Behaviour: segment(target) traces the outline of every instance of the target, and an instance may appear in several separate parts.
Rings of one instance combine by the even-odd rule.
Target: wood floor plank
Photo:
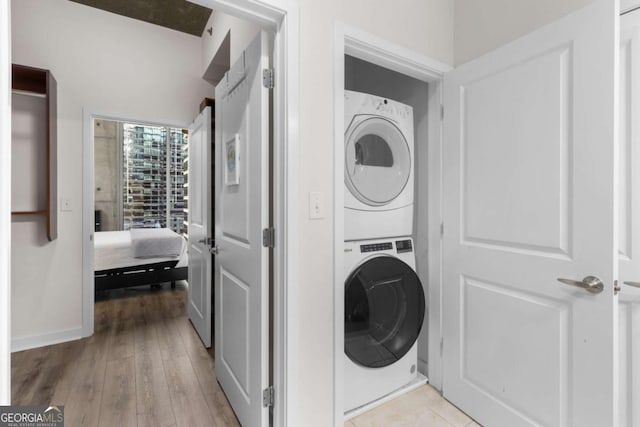
[[[112,323],[113,319],[113,315],[111,311],[115,306],[114,301],[104,300],[102,301],[97,301],[94,306],[94,333],[99,333],[109,329]]]
[[[205,393],[205,397],[212,417],[218,426],[240,427],[240,424],[228,401],[226,396],[215,378],[213,386],[214,390],[213,394]]]
[[[188,356],[183,356],[176,358],[163,361],[168,383],[177,426],[193,427],[200,426],[217,426],[211,415],[205,397],[200,388],[199,383]]]
[[[57,345],[45,347],[40,350],[43,359],[36,359],[38,363],[36,367],[21,378],[23,389],[18,391],[24,398],[20,404],[33,405],[50,405],[55,396],[56,404],[63,404],[69,392],[72,378],[72,366],[77,360],[85,343],[81,341],[73,341]]]
[[[160,300],[160,304],[162,308],[162,311],[167,318],[184,317],[186,314],[186,298],[184,298],[175,292],[168,292]]]
[[[187,356],[186,350],[178,329],[176,323],[180,321],[180,318],[168,318],[156,324],[160,347],[163,360],[167,360]]]
[[[115,319],[110,330],[107,360],[110,361],[133,357],[134,355],[134,332],[135,320],[132,316],[136,309],[134,300],[125,298],[116,307],[114,315]]]
[[[35,392],[37,381],[44,371],[48,357],[48,348],[45,347],[12,354],[12,403],[16,405],[27,405],[32,403],[32,397]]]
[[[65,409],[65,421],[68,426],[79,426],[94,427],[98,425],[102,400],[106,371],[106,357],[95,359],[86,359],[80,362],[74,367],[75,371],[73,385],[70,393],[67,398]]]
[[[206,426],[239,426],[238,422],[215,377],[213,351],[205,349],[189,321],[186,311],[186,290],[143,291],[119,292],[115,298],[104,298],[95,304],[94,336],[82,340],[12,354],[12,403],[17,404],[64,404],[66,426],[147,426],[151,427]]]
[[[157,335],[160,349],[163,360],[185,356],[186,354],[182,341],[177,331],[171,324],[176,321],[176,317],[167,316],[166,309],[166,303],[161,302],[168,297],[167,293],[157,293],[150,295],[145,299],[147,303],[143,309],[145,319],[148,325],[154,329]],[[184,299],[185,292],[180,292]]]
[[[161,427],[166,427],[176,424],[163,363],[156,331],[144,318],[139,317],[135,335],[135,365],[137,412],[138,426]]]
[[[105,374],[104,388],[99,418],[99,426],[109,427],[116,426],[137,426],[136,394],[135,390],[136,386],[134,357],[128,357],[107,362]]]
[[[185,317],[184,321],[176,322],[176,326],[183,340],[185,349],[188,355],[211,413],[217,425],[226,426],[239,426],[239,423],[230,405],[215,376],[215,365],[212,352],[208,351],[204,346],[200,338],[190,322]]]
[[[193,359],[197,358],[207,362],[211,367],[212,370],[214,366],[214,359],[204,346],[198,334],[190,321],[186,317],[177,319],[175,324],[184,344],[184,347],[188,355]]]
[[[106,361],[108,350],[109,340],[110,334],[108,330],[103,330],[100,332],[96,332],[90,337],[84,339],[85,343],[82,353],[80,356],[80,361],[93,360],[96,364],[103,361]]]
[[[86,342],[82,340],[75,341],[56,346],[56,348],[52,353],[52,359],[49,369],[48,377],[52,388],[52,393],[47,405],[65,405],[73,383],[75,368],[83,353]]]
[[[213,358],[210,356],[192,325],[187,319],[181,319],[184,321],[176,322],[176,327],[183,341],[185,350],[192,364],[194,370],[199,380],[202,390],[205,395],[214,395],[217,388],[217,382],[215,374],[215,368]]]

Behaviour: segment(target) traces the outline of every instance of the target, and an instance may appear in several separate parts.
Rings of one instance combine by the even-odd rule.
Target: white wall
[[[47,99],[13,92],[12,97],[12,178],[11,203],[12,211],[43,211],[48,209],[47,202],[47,153],[45,148],[47,144],[47,109],[48,103]]]
[[[388,0],[299,0],[300,32],[300,115],[299,119],[300,173],[298,179],[300,191],[299,223],[300,247],[299,284],[295,284],[299,297],[298,308],[301,318],[292,320],[298,325],[297,374],[297,392],[292,401],[305,426],[330,426],[333,422],[333,333],[334,323],[333,290],[333,220],[329,216],[324,220],[308,220],[308,192],[319,191],[325,194],[326,212],[333,212],[334,100],[333,82],[334,62],[334,33],[336,20],[363,30],[448,64],[453,62],[453,2],[449,0],[395,0],[392,5]]]
[[[202,74],[204,75],[210,63],[228,32],[230,31],[230,65],[234,64],[242,52],[255,37],[260,30],[259,26],[249,21],[240,19],[214,10],[205,26],[205,30],[202,35]],[[212,28],[211,36],[206,30]]]
[[[11,322],[10,314],[11,310],[10,261],[11,240],[10,215],[11,185],[11,128],[10,111],[11,105],[10,86],[10,2],[1,1],[0,6],[0,405],[9,405],[11,397],[10,330]]]
[[[593,0],[474,0],[455,0],[455,64],[459,65],[477,57],[532,31],[588,4]]]
[[[296,395],[290,397],[304,423],[291,425],[328,426],[333,422],[333,250],[333,219],[309,220],[307,196],[310,191],[325,192],[326,212],[332,212],[333,170],[333,59],[334,25],[336,20],[372,33],[420,53],[449,64],[453,63],[453,2],[449,0],[396,0],[390,8],[388,0],[299,0],[300,36],[300,68],[299,177],[300,198],[299,219],[300,251],[299,282],[290,284],[298,287],[300,319],[292,319],[298,326],[298,336],[290,337],[297,347],[293,350],[297,357]],[[103,44],[112,45],[106,36],[116,38],[118,45],[127,47],[146,39],[142,24],[136,23],[134,35],[125,19],[89,9],[80,14],[82,6],[62,0],[19,0],[14,3],[14,30],[16,58],[44,68],[52,68],[60,86],[60,151],[65,154],[60,169],[61,197],[72,197],[74,211],[60,216],[60,236],[53,249],[28,247],[28,252],[36,255],[33,262],[42,265],[41,284],[40,300],[52,305],[62,303],[68,314],[56,307],[34,320],[33,325],[42,327],[45,319],[53,321],[51,331],[80,326],[80,282],[81,226],[80,206],[81,174],[81,105],[99,103],[109,95],[107,108],[141,113],[146,108],[164,108],[157,100],[164,97],[156,92],[153,102],[143,105],[135,99],[119,102],[124,96],[115,84],[106,89],[96,88],[83,82],[87,73],[101,75],[83,55],[93,55],[84,40],[91,37],[101,41],[92,43],[92,49],[100,50]],[[166,50],[172,44],[158,29],[154,44]],[[156,111],[158,116],[166,117],[175,112],[188,116],[174,103],[170,111]],[[93,26],[79,18],[86,14],[102,16]],[[176,75],[186,71],[189,61],[177,61]],[[73,63],[85,63],[85,73],[75,72],[71,69]],[[197,76],[202,73],[199,45],[197,49]],[[35,20],[26,26],[25,17],[32,10]],[[145,73],[140,73],[141,81],[147,81]],[[20,261],[23,271],[27,260]],[[20,321],[28,314],[20,313]]]
[[[199,104],[203,97],[213,95],[213,87],[201,79],[201,54],[199,38],[64,0],[21,0],[12,2],[12,62],[51,70],[58,83],[58,175],[59,197],[71,200],[72,211],[59,213],[59,238],[50,244],[45,241],[43,222],[12,222],[12,327],[13,339],[22,342],[40,342],[58,334],[68,337],[79,333],[82,323],[82,132],[83,108],[87,107],[94,113],[117,114],[125,118],[138,119],[186,126],[197,114]]]

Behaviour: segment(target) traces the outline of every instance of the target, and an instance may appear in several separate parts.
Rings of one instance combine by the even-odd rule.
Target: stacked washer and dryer
[[[425,313],[425,297],[422,285],[417,275],[413,241],[414,183],[414,124],[412,107],[382,97],[351,91],[345,91],[345,197],[344,204],[345,228],[344,341],[345,361],[344,372],[345,412],[352,412],[406,387],[418,378],[417,366],[418,362],[416,342],[421,330]]]

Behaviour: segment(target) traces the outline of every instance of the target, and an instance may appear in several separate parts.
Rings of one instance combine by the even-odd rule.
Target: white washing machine
[[[414,177],[414,127],[412,107],[392,100],[372,95],[351,91],[345,91],[345,164],[344,179],[346,188],[344,200],[345,214],[345,240],[358,240],[413,235]]]
[[[425,297],[422,285],[415,271],[415,258],[412,239],[408,238],[345,242],[345,308],[344,321],[345,335],[344,350],[345,354],[344,379],[345,413],[373,402],[410,384],[418,377],[417,366],[418,362],[416,342],[421,330],[425,313]]]

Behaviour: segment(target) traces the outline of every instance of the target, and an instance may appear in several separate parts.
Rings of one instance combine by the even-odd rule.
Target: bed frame
[[[110,269],[105,270],[95,271],[95,291],[102,291],[146,285],[154,285],[166,282],[171,282],[171,288],[175,288],[175,282],[178,280],[186,280],[188,276],[188,267],[175,267],[179,261],[177,260],[163,262]]]

